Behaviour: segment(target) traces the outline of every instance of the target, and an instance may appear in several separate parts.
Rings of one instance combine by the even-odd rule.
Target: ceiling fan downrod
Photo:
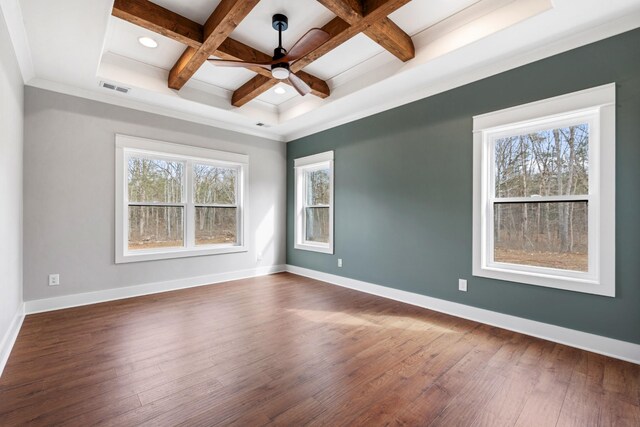
[[[282,46],[282,32],[288,29],[288,18],[282,14],[275,14],[272,18],[272,26],[278,33],[278,47],[274,49],[273,61],[286,57],[287,51]],[[283,62],[281,63],[273,64],[271,67],[271,72],[273,77],[279,80],[283,80],[289,78],[290,75],[289,62]]]

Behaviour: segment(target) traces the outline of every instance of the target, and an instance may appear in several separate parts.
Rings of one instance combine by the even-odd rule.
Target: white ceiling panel
[[[205,62],[195,74],[192,78],[229,90],[235,90],[257,74],[244,68],[218,67]]]
[[[284,83],[278,83],[274,88],[270,89],[259,96],[256,99],[260,101],[266,102],[273,105],[279,105],[295,97],[299,96],[295,90],[290,86]],[[275,92],[279,87],[286,92],[282,94]]]
[[[412,36],[469,6],[481,0],[413,0],[389,16],[392,20],[408,34]]]
[[[334,15],[315,0],[262,0],[240,24],[231,35],[231,37],[272,56],[274,51],[278,44],[278,36],[272,25],[272,16],[277,13],[285,14],[288,18],[289,26],[283,34],[283,45],[285,49],[290,49],[296,41],[310,29],[316,27],[321,27],[332,19]]]
[[[110,52],[151,65],[168,70],[170,70],[183,52],[186,47],[178,42],[115,17],[110,17],[109,30],[106,40],[105,51]],[[155,40],[159,45],[155,48],[148,48],[143,46],[138,42],[138,38],[144,36],[149,37]]]
[[[152,2],[163,7],[190,19],[203,25],[220,2],[220,0],[152,0]]]
[[[320,58],[316,61],[305,67],[305,71],[323,79],[328,80],[342,73],[376,55],[386,50],[362,33],[357,35]]]

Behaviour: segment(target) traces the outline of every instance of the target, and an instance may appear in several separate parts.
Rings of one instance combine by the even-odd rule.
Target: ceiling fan
[[[289,51],[282,47],[282,32],[288,28],[288,19],[285,15],[277,14],[272,17],[272,25],[274,29],[278,31],[278,37],[279,43],[278,47],[274,49],[274,55],[271,62],[249,62],[230,60],[208,59],[213,65],[232,67],[260,67],[270,70],[272,77],[279,80],[288,80],[298,93],[303,96],[309,93],[311,89],[303,80],[290,71],[290,67],[294,62],[310,53],[319,47],[330,38],[329,34],[323,30],[316,28],[311,29],[297,41]]]

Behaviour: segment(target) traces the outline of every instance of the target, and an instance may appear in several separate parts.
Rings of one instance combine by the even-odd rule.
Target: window
[[[247,251],[244,242],[244,232],[246,213],[243,201],[246,193],[248,156],[162,142],[121,135],[116,135],[116,263]]]
[[[473,275],[478,276],[609,296],[615,296],[615,83],[600,87],[474,117],[474,204]]]
[[[332,254],[333,250],[333,150],[295,160],[296,209],[295,224],[295,248]]]

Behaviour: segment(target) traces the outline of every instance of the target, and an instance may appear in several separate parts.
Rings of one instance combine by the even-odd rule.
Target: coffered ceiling
[[[153,5],[162,7],[206,33],[207,21],[215,10],[233,13],[228,26],[218,25],[213,51],[201,55],[230,53],[226,44],[216,53],[219,43],[229,39],[250,51],[271,56],[278,43],[277,32],[271,27],[271,15],[282,12],[289,18],[289,27],[283,34],[283,47],[288,48],[311,28],[328,28],[332,39],[298,68],[327,86],[302,97],[291,86],[247,69],[216,67],[203,60],[188,59],[193,73],[170,72],[185,58],[186,41],[167,30],[161,36],[157,27],[141,24],[139,20],[114,16],[114,0],[0,0],[27,84],[280,140],[288,140],[406,103],[520,65],[640,26],[640,1],[634,0],[414,0],[410,1],[364,0],[253,0],[248,2],[228,0],[153,0]],[[115,9],[143,5],[147,0],[116,0]],[[103,88],[101,81],[130,89],[126,94]],[[138,38],[149,37],[158,44],[154,49],[142,46]],[[186,42],[198,46],[207,39],[204,33]],[[374,10],[390,9],[372,19]]]

